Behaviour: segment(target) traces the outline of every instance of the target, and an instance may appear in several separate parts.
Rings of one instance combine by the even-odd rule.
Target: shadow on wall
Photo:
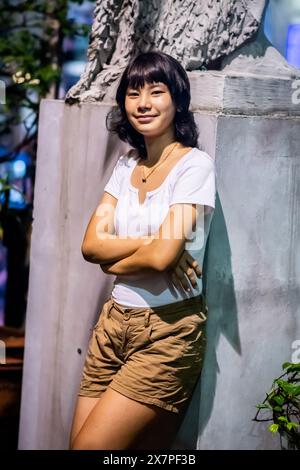
[[[204,290],[208,308],[208,314],[206,330],[207,338],[207,348],[201,377],[198,381],[184,419],[176,438],[173,449],[197,449],[197,444],[209,420],[213,409],[217,377],[219,370],[216,353],[220,336],[222,333],[236,352],[241,355],[241,348],[234,287],[231,265],[231,251],[223,212],[220,200],[217,193],[215,212],[213,217],[204,260],[203,271]]]

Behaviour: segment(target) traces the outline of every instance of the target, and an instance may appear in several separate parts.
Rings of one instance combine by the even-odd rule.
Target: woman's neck
[[[148,138],[144,136],[145,143],[147,154],[147,156],[143,163],[147,166],[151,167],[158,163],[165,152],[166,152],[175,144],[176,140],[173,134],[167,135],[166,134],[161,136],[152,138]]]

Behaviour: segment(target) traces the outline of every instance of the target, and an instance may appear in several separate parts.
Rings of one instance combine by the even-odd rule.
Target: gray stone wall
[[[242,116],[226,115],[212,117],[202,115],[198,121],[203,134],[209,133],[214,141],[218,183],[218,198],[211,230],[206,268],[207,278],[207,296],[209,309],[208,328],[208,346],[202,377],[181,430],[182,441],[195,442],[198,449],[279,449],[279,439],[266,430],[268,423],[251,422],[257,412],[255,405],[263,400],[274,378],[282,374],[282,362],[291,361],[294,341],[300,338],[300,223],[300,178],[300,121],[299,117]]]

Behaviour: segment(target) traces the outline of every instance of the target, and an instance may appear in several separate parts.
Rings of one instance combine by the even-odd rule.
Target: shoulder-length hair
[[[138,54],[137,56],[132,58],[126,67],[121,77],[116,93],[116,97],[117,107],[114,107],[108,114],[106,118],[106,126],[109,131],[117,134],[121,140],[127,142],[134,148],[138,150],[139,156],[143,159],[147,157],[145,144],[143,135],[135,130],[128,120],[125,108],[125,100],[126,92],[128,87],[136,88],[143,87],[145,83],[162,82],[168,86],[176,111],[174,118],[174,123],[175,139],[185,146],[197,147],[198,135],[198,130],[192,113],[189,109],[190,101],[190,83],[186,72],[179,62],[168,54],[158,51],[151,51]]]

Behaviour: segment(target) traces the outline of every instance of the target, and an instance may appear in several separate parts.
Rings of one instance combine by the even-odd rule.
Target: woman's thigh
[[[69,444],[71,448],[75,439],[82,427],[88,416],[100,398],[78,396],[77,401],[75,408],[73,420],[70,435]]]
[[[167,448],[171,445],[176,433],[180,419],[178,414],[165,410],[154,405],[148,405],[131,399],[113,390],[108,387],[89,413],[84,423],[72,444],[72,449],[116,450],[135,449],[162,449]]]

